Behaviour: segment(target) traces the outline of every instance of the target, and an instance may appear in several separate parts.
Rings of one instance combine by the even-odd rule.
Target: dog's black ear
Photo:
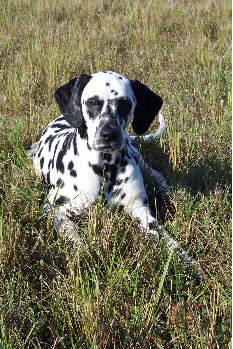
[[[76,129],[82,125],[82,119],[83,117],[81,105],[81,96],[84,89],[87,84],[90,80],[92,76],[85,74],[83,74],[71,80],[66,84],[57,89],[54,95],[56,101],[60,110],[69,124]]]
[[[146,132],[154,119],[156,115],[159,111],[163,103],[162,98],[157,95],[152,91],[148,87],[137,80],[130,80],[131,86],[137,101],[137,105],[134,112],[134,116],[132,124],[133,129],[136,133],[140,135]]]

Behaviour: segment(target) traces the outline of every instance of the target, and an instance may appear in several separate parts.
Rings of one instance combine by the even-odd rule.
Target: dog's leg
[[[51,190],[47,197],[47,201],[43,204],[42,208],[45,213],[47,213],[51,211],[54,224],[56,228],[60,235],[64,237],[67,242],[75,243],[78,247],[82,249],[83,243],[80,236],[78,232],[77,225],[79,218],[84,214],[85,208],[80,201],[79,209],[72,207],[72,202],[68,202],[64,203],[59,206],[56,206],[56,197],[59,196],[58,191]]]
[[[82,248],[84,244],[83,243],[79,234],[77,230],[77,221],[81,214],[74,214],[73,211],[69,213],[69,212],[64,205],[56,209],[54,213],[54,222],[57,229],[60,235],[61,234],[65,239],[65,240],[75,244]],[[75,220],[73,220],[73,217],[75,217]]]
[[[140,153],[132,144],[129,144],[129,146],[132,152],[136,155],[140,169],[143,170],[145,170],[151,177],[157,181],[162,191],[163,190],[167,188],[168,188],[167,182],[166,181],[164,177],[157,171],[153,169],[145,162]]]
[[[157,171],[153,169],[143,160],[141,156],[140,155],[139,161],[139,165],[141,170],[145,170],[151,177],[157,181],[161,189],[163,190],[167,188],[168,188],[167,182],[166,181],[164,177]]]
[[[148,239],[150,239],[156,243],[160,241],[164,243],[170,253],[171,249],[176,253],[178,261],[182,261],[186,269],[194,271],[194,276],[199,282],[203,275],[203,270],[191,256],[181,247],[180,243],[173,239],[162,226],[158,222],[152,215],[148,206],[140,206],[136,203],[134,203],[130,210],[130,214],[139,221],[141,226],[145,229],[146,233]]]

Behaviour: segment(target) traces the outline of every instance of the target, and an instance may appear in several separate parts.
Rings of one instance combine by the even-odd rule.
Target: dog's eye
[[[99,101],[95,99],[90,99],[88,102],[89,106],[95,109],[97,109],[101,108],[101,104],[100,101]]]
[[[118,112],[121,116],[126,116],[128,115],[130,111],[132,106],[130,101],[126,100],[124,101],[120,101],[117,108]]]

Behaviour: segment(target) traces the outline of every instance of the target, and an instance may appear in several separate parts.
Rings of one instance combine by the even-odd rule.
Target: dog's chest
[[[123,188],[126,184],[128,178],[127,173],[130,166],[129,160],[127,160],[125,151],[116,152],[112,154],[98,153],[98,154],[94,151],[89,151],[84,158],[83,156],[83,152],[81,152],[82,155],[77,158],[73,169],[77,174],[76,180],[72,183],[72,178],[67,178],[68,187],[66,188],[74,200],[78,199],[78,193],[87,199],[91,203],[95,203],[99,196],[104,200],[108,201],[118,201],[120,192],[122,192]],[[69,166],[67,162],[67,166]]]

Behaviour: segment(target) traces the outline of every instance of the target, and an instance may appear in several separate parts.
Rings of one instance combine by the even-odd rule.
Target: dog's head
[[[90,75],[83,74],[58,89],[54,95],[57,103],[61,111],[70,125],[77,129],[82,137],[87,137],[89,146],[95,149],[107,153],[109,153],[125,148],[125,130],[133,116],[132,127],[137,134],[142,134],[146,132],[162,105],[162,99],[143,84],[136,80],[130,80],[120,74],[112,72],[102,72]]]

